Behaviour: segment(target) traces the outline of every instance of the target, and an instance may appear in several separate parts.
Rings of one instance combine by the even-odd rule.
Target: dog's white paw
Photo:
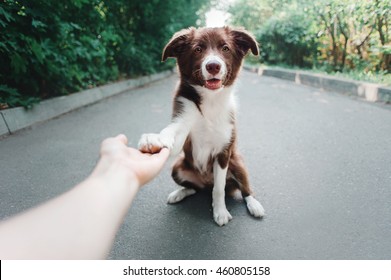
[[[160,142],[161,142],[163,147],[168,148],[170,150],[172,150],[174,145],[175,139],[174,137],[168,136],[160,135]]]
[[[171,150],[173,147],[174,143],[174,139],[173,137],[163,136],[160,134],[156,134],[150,133],[152,134],[144,134],[142,135],[138,144],[139,150],[143,152],[152,153],[158,153],[163,148],[167,148]]]
[[[225,207],[213,207],[213,214],[215,222],[220,226],[226,225],[232,218],[231,214],[228,211]]]
[[[182,201],[185,197],[189,196],[196,193],[197,192],[193,189],[185,188],[181,188],[177,190],[176,190],[169,194],[167,201],[167,203],[172,204]]]
[[[245,198],[247,205],[247,207],[251,215],[252,215],[255,217],[260,218],[264,216],[265,215],[265,211],[263,207],[255,198],[250,195],[251,196],[245,197]]]

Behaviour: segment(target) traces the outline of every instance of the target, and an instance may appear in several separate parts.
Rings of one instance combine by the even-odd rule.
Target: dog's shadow
[[[205,222],[205,221],[209,222],[213,221],[212,195],[211,191],[198,191],[197,193],[186,198],[182,201],[174,204],[169,205],[174,213],[192,221]],[[236,216],[239,212],[241,216],[245,212],[247,212],[245,204],[242,200],[235,199],[227,195],[225,199],[227,209],[231,214]],[[248,212],[245,214],[250,216]]]

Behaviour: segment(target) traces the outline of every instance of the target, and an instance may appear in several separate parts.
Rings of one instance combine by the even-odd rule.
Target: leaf
[[[4,29],[8,24],[7,23],[0,19],[0,24]]]
[[[15,21],[14,17],[3,9],[4,8],[0,7],[0,15],[4,16],[5,19],[9,22]]]
[[[81,30],[82,30],[81,26],[77,24],[73,23],[69,23],[70,26],[74,28],[72,29]]]
[[[34,19],[32,21],[32,26],[35,28],[45,30],[47,26],[46,24],[41,21]]]
[[[42,64],[44,59],[44,57],[41,46],[36,42],[38,41],[33,40],[31,44],[31,49],[33,53],[39,62],[40,63]]]
[[[2,84],[0,84],[0,92],[1,92],[11,95],[17,95],[21,96],[20,95],[16,89],[15,88],[11,88],[6,85]]]
[[[26,61],[17,53],[15,53],[10,56],[11,60],[11,68],[14,70],[15,74],[19,74],[27,72],[26,71]]]

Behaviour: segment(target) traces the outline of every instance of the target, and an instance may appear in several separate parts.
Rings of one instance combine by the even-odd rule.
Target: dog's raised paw
[[[164,135],[160,135],[160,141],[162,145],[165,148],[169,148],[167,149],[172,150],[174,145],[175,141],[174,137]]]
[[[162,143],[160,141],[159,134],[143,134],[140,139],[138,145],[138,147],[141,152],[150,153],[156,153],[160,151],[163,147]]]
[[[264,216],[265,215],[265,211],[263,207],[260,203],[260,202],[255,199],[254,197],[250,196],[246,197],[245,198],[247,204],[247,207],[251,215],[252,215],[255,217],[260,218]]]
[[[143,134],[140,139],[138,146],[139,150],[146,153],[158,153],[163,148],[167,148],[171,150],[173,146],[175,140],[171,137],[167,137],[159,135],[161,134],[155,134],[151,133],[149,134]]]

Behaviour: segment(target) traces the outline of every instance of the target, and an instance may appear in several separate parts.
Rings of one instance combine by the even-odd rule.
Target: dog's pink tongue
[[[207,80],[205,83],[205,87],[212,90],[219,89],[222,85],[222,81],[218,79],[210,79],[212,80]]]

